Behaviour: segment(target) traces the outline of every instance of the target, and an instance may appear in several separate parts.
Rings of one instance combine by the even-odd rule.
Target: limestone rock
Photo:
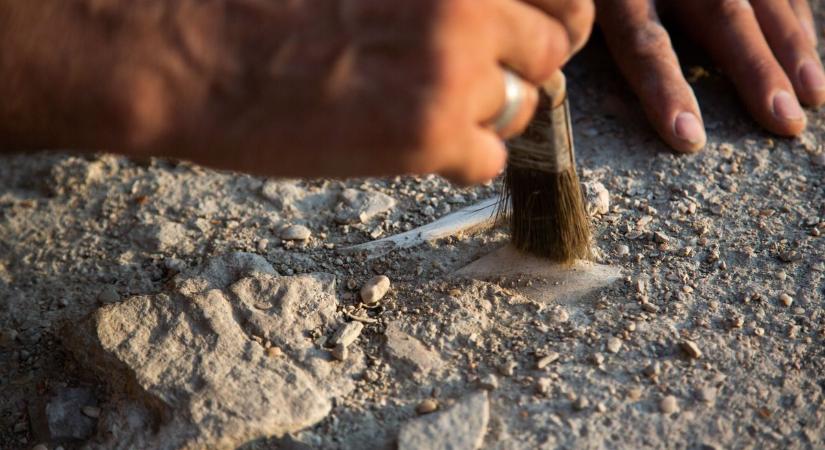
[[[395,207],[396,203],[395,199],[385,194],[375,191],[361,191],[354,189],[346,189],[342,191],[340,196],[341,204],[336,215],[336,220],[340,223],[367,223],[378,215],[386,212]]]
[[[251,439],[296,431],[320,421],[331,409],[333,397],[349,392],[354,386],[353,378],[363,367],[363,353],[353,351],[345,362],[334,362],[327,351],[316,348],[307,336],[310,330],[332,328],[339,322],[334,275],[319,273],[280,278],[259,256],[245,254],[232,254],[211,261],[188,275],[175,291],[136,297],[101,308],[79,325],[67,327],[65,342],[83,365],[100,373],[116,392],[131,392],[139,401],[137,405],[126,406],[100,415],[109,425],[100,435],[107,438],[106,448],[234,448]],[[260,340],[282,349],[283,355],[274,359],[268,355]],[[132,417],[142,417],[145,428],[131,426]]]
[[[610,200],[609,192],[601,182],[589,181],[583,184],[586,200],[586,205],[588,213],[592,216],[606,214],[609,212]]]
[[[381,300],[388,291],[390,287],[390,279],[384,275],[379,275],[368,280],[360,290],[360,296],[362,301],[366,304],[372,304]]]
[[[144,248],[149,251],[160,252],[170,252],[179,251],[184,252],[191,251],[193,245],[186,235],[186,229],[184,225],[163,219],[152,223],[145,224],[137,229],[134,236],[137,242]]]
[[[437,352],[431,350],[424,346],[419,340],[403,331],[398,322],[392,322],[387,325],[385,332],[386,343],[385,346],[385,351],[388,357],[393,360],[393,364],[396,368],[408,371],[423,376],[428,375],[431,371],[440,369],[444,366],[444,362]]]
[[[306,226],[300,225],[292,225],[287,227],[281,232],[280,237],[284,240],[305,241],[310,238],[311,232]]]
[[[398,450],[416,450],[431,449],[472,450],[477,449],[482,445],[486,431],[489,418],[489,404],[486,391],[482,391],[470,395],[452,407],[442,412],[430,414],[413,420],[402,426],[399,436],[398,445]]]

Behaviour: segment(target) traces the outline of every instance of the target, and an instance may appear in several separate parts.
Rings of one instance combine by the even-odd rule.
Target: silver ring
[[[525,95],[524,86],[519,76],[509,69],[504,68],[504,88],[505,98],[504,103],[501,109],[493,120],[492,125],[495,131],[499,133],[506,129],[518,114],[524,101]]]

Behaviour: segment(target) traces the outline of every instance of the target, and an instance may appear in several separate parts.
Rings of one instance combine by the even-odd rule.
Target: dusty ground
[[[676,156],[666,150],[645,124],[635,101],[620,82],[601,46],[595,45],[569,68],[576,143],[584,181],[601,181],[611,193],[611,210],[594,221],[600,261],[623,269],[624,279],[580,301],[546,305],[517,293],[512,284],[462,280],[451,276],[456,270],[507,241],[504,229],[399,251],[372,260],[339,252],[339,248],[403,231],[495,194],[496,185],[459,190],[438,177],[353,180],[274,181],[156,160],[143,164],[111,156],[40,155],[3,157],[0,172],[0,448],[30,448],[39,441],[31,422],[32,403],[64,387],[90,386],[104,412],[119,394],[108,384],[107,374],[93,371],[68,354],[61,330],[105,304],[164,291],[177,272],[197,267],[212,256],[241,251],[262,255],[281,276],[320,272],[335,274],[339,313],[354,311],[360,286],[375,274],[387,274],[393,286],[378,308],[358,312],[377,321],[368,323],[355,345],[366,357],[366,370],[356,375],[355,389],[335,401],[331,412],[320,423],[280,439],[258,439],[246,448],[393,448],[401,425],[416,417],[415,407],[431,397],[444,409],[495,378],[483,448],[823,448],[825,444],[825,211],[825,166],[814,164],[825,140],[824,113],[810,112],[808,133],[799,140],[771,137],[746,118],[730,86],[713,69],[692,81],[704,113],[710,143],[700,156]],[[389,324],[418,339],[445,364],[425,377],[413,376],[388,352],[386,335]],[[388,211],[363,221],[346,219],[350,206],[340,196],[345,188],[390,196],[398,202]],[[306,242],[280,241],[284,226],[304,224],[313,234]],[[703,355],[693,359],[680,343],[694,341]],[[539,370],[537,360],[556,352],[560,357]],[[309,340],[336,330],[321,329]]]

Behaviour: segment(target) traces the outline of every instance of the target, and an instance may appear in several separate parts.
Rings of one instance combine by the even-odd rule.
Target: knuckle
[[[628,41],[634,52],[641,58],[657,58],[669,51],[672,47],[669,35],[665,28],[657,22],[649,21],[644,25],[633,30],[630,34]]]
[[[533,22],[530,35],[535,36],[535,44],[537,48],[536,57],[532,58],[522,75],[528,80],[536,84],[540,83],[550,78],[567,56],[571,47],[570,43],[567,36],[548,24],[546,19],[542,17],[537,17]]]
[[[585,42],[591,31],[595,19],[596,11],[593,0],[567,0],[565,7],[566,14],[565,23],[570,35],[571,45],[574,48],[578,48]]]
[[[731,19],[739,16],[745,13],[752,12],[752,8],[748,0],[717,0],[710,3],[709,13],[712,14],[708,17],[715,17],[722,22],[726,22]]]

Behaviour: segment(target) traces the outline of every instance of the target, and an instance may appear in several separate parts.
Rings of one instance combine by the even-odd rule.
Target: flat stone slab
[[[167,449],[191,448],[232,449],[252,439],[297,431],[323,419],[331,410],[333,398],[354,389],[353,375],[363,368],[363,354],[358,350],[345,362],[334,361],[326,351],[315,346],[308,333],[313,330],[334,330],[342,320],[338,311],[334,275],[319,273],[278,277],[262,258],[244,254],[234,254],[213,260],[176,281],[177,289],[152,295],[138,296],[101,308],[68,332],[67,345],[83,365],[97,372],[117,392],[125,393],[152,415],[137,426],[129,419],[131,404],[103,408],[102,420],[108,426],[99,432],[101,448],[144,448]]]
[[[621,271],[617,268],[585,261],[577,261],[571,265],[554,263],[541,258],[519,252],[511,246],[507,245],[473,262],[456,272],[457,276],[492,282],[511,281],[515,282],[515,289],[532,300],[547,303],[565,302],[579,299],[618,280],[621,276]]]
[[[429,414],[406,423],[401,429],[398,441],[398,450],[474,450],[481,447],[487,430],[487,425],[489,418],[489,403],[486,391],[480,391],[466,397],[450,408],[442,412]]]

